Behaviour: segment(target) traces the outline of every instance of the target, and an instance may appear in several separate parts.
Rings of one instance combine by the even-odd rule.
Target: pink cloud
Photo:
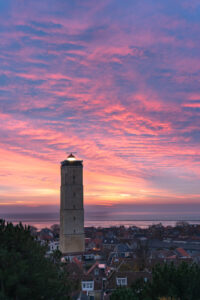
[[[199,103],[192,101],[200,99],[196,85],[199,80],[199,61],[196,51],[200,48],[192,35],[198,33],[199,29],[180,17],[164,15],[161,3],[156,6],[156,14],[144,14],[150,9],[154,11],[149,4],[141,10],[137,6],[133,16],[119,22],[114,13],[111,17],[106,12],[112,1],[101,1],[92,5],[87,1],[67,17],[67,3],[53,9],[41,2],[38,7],[33,2],[25,7],[22,3],[18,7],[14,3],[11,19],[3,22],[8,32],[1,33],[4,49],[0,56],[3,62],[2,74],[8,79],[0,88],[2,104],[0,113],[1,123],[1,155],[3,162],[3,183],[5,190],[2,194],[4,203],[17,203],[22,200],[24,204],[33,205],[41,200],[42,203],[59,203],[59,162],[65,158],[65,151],[75,149],[84,161],[85,199],[86,203],[94,203],[110,205],[116,202],[123,203],[126,194],[130,203],[179,202],[186,202],[189,192],[192,200],[198,201],[197,183],[194,187],[197,192],[191,193],[192,185],[200,176],[198,158],[200,154],[198,141],[194,137],[199,128],[198,113]],[[179,179],[183,187],[188,184],[188,190],[182,192],[172,183]],[[187,27],[191,29],[191,37],[178,38]],[[170,185],[162,187],[158,177],[163,177]],[[12,45],[14,40],[20,49],[13,52]],[[61,10],[65,13],[61,17],[55,14]],[[101,20],[101,13],[105,10],[105,18]],[[7,165],[5,157],[11,157]],[[63,44],[70,45],[69,48],[62,47]]]

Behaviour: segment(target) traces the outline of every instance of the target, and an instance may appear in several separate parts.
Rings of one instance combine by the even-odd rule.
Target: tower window
[[[73,191],[73,197],[77,196],[76,195],[75,191],[74,193]]]
[[[75,184],[75,175],[73,175],[73,184]]]
[[[75,207],[77,206],[73,205],[73,209],[77,208]]]
[[[74,233],[76,233],[76,230],[74,228]]]
[[[73,218],[74,222],[76,219],[75,215]]]

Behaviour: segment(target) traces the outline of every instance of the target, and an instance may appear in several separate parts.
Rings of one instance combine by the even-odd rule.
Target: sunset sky
[[[0,189],[0,211],[4,212],[45,211],[57,209],[59,202],[60,176],[60,161],[64,160],[70,152],[77,152],[76,156],[84,162],[84,199],[86,207],[105,211],[106,207],[118,213],[137,212],[137,207],[143,207],[145,213],[156,207],[163,208],[163,214],[169,206],[173,212],[188,211],[195,214],[200,207],[200,1],[170,0],[166,1],[154,0],[73,0],[7,0],[0,2]]]

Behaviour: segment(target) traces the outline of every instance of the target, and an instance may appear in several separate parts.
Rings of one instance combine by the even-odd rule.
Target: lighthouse
[[[77,160],[73,154],[70,154],[67,159],[61,162],[61,178],[60,201],[60,251],[64,254],[85,252],[84,231],[84,217],[83,194],[83,160]]]

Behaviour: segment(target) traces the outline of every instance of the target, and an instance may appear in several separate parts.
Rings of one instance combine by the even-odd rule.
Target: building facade
[[[67,159],[61,162],[61,181],[60,204],[60,250],[63,254],[72,253],[83,252],[85,251],[84,228],[84,217],[83,194],[83,164],[81,160],[76,160],[75,155],[70,154]]]

